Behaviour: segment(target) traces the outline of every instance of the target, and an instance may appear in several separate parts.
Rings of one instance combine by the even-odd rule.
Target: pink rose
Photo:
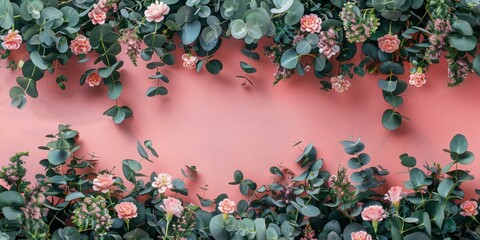
[[[118,218],[129,220],[129,219],[137,217],[138,213],[137,212],[137,208],[135,204],[131,202],[122,202],[118,204],[115,207],[116,213],[117,211]]]
[[[385,218],[387,217],[387,213],[384,210],[382,206],[377,205],[373,205],[363,209],[362,214],[361,212],[362,218],[363,220],[368,221],[376,222],[381,221]]]
[[[460,212],[460,215],[465,216],[476,216],[478,213],[478,205],[476,201],[464,201],[460,206],[460,208],[464,211]]]
[[[351,235],[351,239],[354,240],[372,240],[372,236],[365,231],[359,231],[355,232],[352,232]]]
[[[197,57],[190,54],[183,54],[182,56],[183,62],[184,60],[183,66],[188,69],[194,69],[196,66],[196,62],[197,64],[198,59]]]
[[[100,191],[104,193],[110,192],[109,191],[110,189],[114,183],[113,176],[113,175],[105,173],[104,174],[98,175],[93,181],[93,190],[96,191]]]
[[[343,75],[339,75],[339,76],[331,78],[332,88],[336,90],[337,92],[342,93],[347,90],[351,86],[350,82],[343,77]]]
[[[392,53],[396,51],[399,48],[400,40],[399,40],[397,35],[387,34],[377,39],[380,50],[387,53]]]
[[[102,79],[98,73],[96,72],[93,73],[91,73],[86,79],[86,84],[87,82],[90,87],[98,86],[100,83]]]
[[[169,197],[163,200],[163,205],[159,207],[162,209],[166,212],[168,218],[172,219],[170,218],[174,215],[178,217],[181,217],[181,212],[182,214],[183,208],[181,202],[177,199],[175,198]]]
[[[315,33],[319,33],[321,29],[321,25],[322,21],[316,14],[310,14],[302,17],[300,21],[300,30],[303,32]]]
[[[173,187],[172,182],[172,176],[169,175],[165,173],[161,173],[156,177],[154,177],[155,182],[152,182],[152,187],[157,188],[159,193],[163,193],[166,192],[167,189],[171,189]]]
[[[96,4],[94,4],[93,8],[88,14],[89,18],[91,19],[93,24],[104,24],[107,16],[106,15],[106,10],[108,9],[103,8],[100,6]]]
[[[425,74],[417,72],[416,73],[410,74],[410,78],[409,82],[412,86],[413,85],[417,87],[420,87],[426,83],[426,79]]]
[[[7,50],[15,50],[19,48],[22,42],[22,38],[18,30],[14,30],[13,32],[10,28],[10,30],[8,30],[7,34],[3,36],[0,36],[0,38],[3,42],[1,44],[2,47]]]
[[[399,204],[401,199],[406,196],[406,193],[402,191],[402,187],[398,186],[394,186],[393,188],[392,186],[384,196],[384,199],[390,201],[397,210],[398,210]]]
[[[235,202],[226,198],[227,199],[223,199],[219,204],[218,208],[222,213],[226,214],[233,213],[235,210],[235,206],[236,206]]]
[[[77,55],[82,54],[86,54],[91,50],[91,46],[88,38],[85,36],[81,34],[79,34],[75,39],[71,41],[70,48],[73,54]]]
[[[154,21],[155,22],[161,22],[168,13],[169,13],[170,9],[168,5],[164,3],[157,0],[154,2],[156,3],[151,3],[151,5],[146,9],[144,13],[147,21],[150,22]]]

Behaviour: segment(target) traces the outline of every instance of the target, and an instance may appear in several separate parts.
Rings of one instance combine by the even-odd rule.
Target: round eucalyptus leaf
[[[298,54],[301,55],[305,55],[309,53],[310,53],[311,49],[311,44],[306,40],[302,40],[297,44],[295,49]]]
[[[294,1],[295,0],[273,0],[273,2],[275,6],[276,7],[271,9],[271,13],[275,14],[279,14],[285,12],[293,5]]]
[[[287,69],[294,69],[299,61],[299,57],[296,51],[292,49],[288,49],[288,50],[284,52],[281,58],[281,66]]]
[[[241,39],[245,37],[247,35],[248,31],[248,29],[245,22],[241,19],[235,19],[237,20],[233,20],[230,24],[230,30],[233,37],[237,39]]]
[[[48,160],[50,163],[51,164],[56,166],[59,165],[64,164],[68,158],[69,158],[70,154],[68,151],[61,149],[52,149],[54,150],[50,150],[48,154]]]
[[[221,61],[217,59],[215,59],[208,61],[206,64],[206,68],[208,72],[215,75],[219,73],[223,68],[223,65]]]
[[[469,36],[473,35],[473,30],[471,26],[467,21],[459,19],[455,19],[457,20],[454,20],[451,26],[454,31],[464,36]]]
[[[386,109],[388,110],[385,110],[382,116],[382,124],[384,127],[385,128],[389,130],[394,130],[401,126],[402,120],[402,116],[397,112],[391,109]]]
[[[473,64],[472,64],[474,72],[479,76],[480,76],[480,54],[478,55],[477,55],[473,61]]]
[[[477,38],[474,36],[464,36],[457,34],[451,34],[449,35],[450,43],[456,50],[467,52],[473,50],[476,46],[477,42]]]
[[[192,43],[197,39],[199,35],[201,30],[201,26],[200,21],[197,20],[192,22],[186,23],[182,26],[181,38],[182,42],[184,45],[188,45]]]
[[[294,0],[293,4],[292,5],[288,10],[286,16],[285,14],[284,20],[287,25],[293,25],[299,22],[302,17],[303,17],[304,13],[304,6],[300,1],[296,0]]]

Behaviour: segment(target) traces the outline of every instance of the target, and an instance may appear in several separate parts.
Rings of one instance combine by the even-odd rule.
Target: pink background
[[[0,62],[0,161],[5,164],[15,152],[29,150],[31,155],[28,159],[29,177],[42,171],[37,161],[46,157],[46,152],[36,148],[48,141],[43,135],[56,132],[57,123],[68,123],[80,133],[81,154],[94,153],[101,158],[97,169],[110,169],[115,166],[114,174],[121,175],[121,160],[128,158],[139,159],[136,149],[136,140],[151,139],[160,156],[154,163],[143,162],[145,173],[155,172],[166,172],[176,177],[182,177],[179,169],[186,165],[196,165],[199,171],[199,178],[194,182],[186,181],[193,193],[201,191],[197,186],[209,185],[205,197],[213,198],[223,192],[238,196],[238,186],[227,185],[233,178],[233,171],[240,168],[246,177],[254,180],[261,184],[270,182],[269,166],[281,164],[293,168],[295,159],[302,151],[291,146],[298,141],[303,141],[302,147],[313,142],[324,161],[324,169],[335,171],[340,164],[346,165],[348,158],[339,142],[352,137],[361,137],[367,146],[365,151],[371,155],[373,164],[379,164],[391,171],[388,180],[389,185],[400,184],[408,177],[397,156],[406,152],[416,157],[419,164],[436,161],[446,165],[450,160],[449,155],[441,150],[448,147],[450,139],[457,133],[462,133],[468,138],[470,151],[480,155],[480,112],[477,107],[480,102],[480,78],[472,74],[462,86],[453,89],[447,88],[447,69],[445,63],[431,67],[427,74],[427,84],[421,88],[410,87],[403,95],[405,104],[398,110],[409,118],[399,130],[392,132],[384,129],[381,124],[381,115],[388,105],[383,99],[376,82],[382,75],[371,75],[351,80],[352,86],[350,90],[342,94],[321,91],[319,81],[312,73],[272,86],[275,67],[264,57],[259,61],[253,61],[240,54],[240,44],[225,40],[222,50],[229,55],[217,53],[224,63],[224,69],[219,76],[210,75],[204,70],[199,75],[193,70],[184,69],[178,61],[175,67],[165,67],[161,71],[172,79],[168,86],[169,94],[165,97],[146,98],[144,91],[155,82],[147,78],[154,72],[145,68],[142,61],[136,69],[127,61],[122,71],[124,91],[119,100],[119,104],[131,106],[135,116],[121,125],[115,125],[110,118],[101,114],[114,103],[107,96],[105,86],[95,87],[79,86],[78,78],[83,68],[75,63],[69,65],[69,71],[63,71],[69,78],[65,92],[58,88],[53,77],[47,77],[38,82],[39,98],[35,99],[28,98],[27,106],[22,110],[11,107],[8,92],[15,83],[15,78],[22,73],[5,69],[6,61]],[[251,63],[261,71],[251,76],[255,86],[241,87],[243,81],[233,76],[242,74],[239,64],[240,60]],[[480,177],[480,160],[467,167]],[[478,180],[466,184],[470,191],[478,187]]]

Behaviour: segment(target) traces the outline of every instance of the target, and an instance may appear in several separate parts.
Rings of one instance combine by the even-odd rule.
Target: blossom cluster
[[[7,166],[3,166],[0,170],[0,179],[4,180],[9,186],[14,186],[22,182],[24,182],[24,178],[26,173],[26,169],[24,165],[26,163],[19,157],[16,156],[11,158]]]
[[[345,32],[346,37],[349,42],[364,42],[370,37],[372,33],[375,33],[377,29],[380,24],[379,20],[373,12],[366,13],[364,17],[357,15],[360,11],[358,7],[352,2],[347,2],[342,9],[339,15],[342,21]]]
[[[355,201],[355,197],[357,192],[354,187],[348,179],[347,170],[344,166],[340,166],[337,172],[337,175],[334,175],[330,176],[329,180],[329,184],[331,188],[332,194],[337,200],[344,204],[348,204],[353,202]]]
[[[112,225],[113,221],[110,215],[107,207],[107,203],[105,198],[99,195],[93,197],[86,197],[77,207],[73,212],[72,221],[79,229],[80,231],[92,228],[96,236],[102,236],[106,234]]]
[[[429,48],[425,51],[425,59],[430,62],[437,61],[447,45],[446,43],[446,39],[450,32],[454,31],[453,30],[450,24],[449,20],[438,18],[434,20],[433,24],[430,24],[429,27],[432,33],[428,38],[430,44]]]
[[[335,55],[340,51],[340,47],[337,43],[337,35],[334,29],[330,28],[326,31],[322,31],[319,36],[320,38],[318,43],[317,46],[319,49],[319,53],[322,54],[328,59]]]

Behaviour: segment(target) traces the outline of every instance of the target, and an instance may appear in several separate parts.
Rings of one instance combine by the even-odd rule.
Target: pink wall
[[[146,78],[153,73],[142,65],[136,69],[128,62],[122,71],[124,91],[119,101],[133,109],[135,117],[118,126],[101,114],[114,103],[108,99],[105,86],[94,88],[78,85],[79,65],[71,64],[66,74],[70,77],[66,91],[59,90],[53,78],[45,78],[37,84],[40,95],[38,99],[29,99],[25,109],[18,110],[10,106],[9,88],[15,84],[15,77],[21,73],[5,69],[6,62],[1,62],[0,77],[0,156],[2,164],[15,152],[29,150],[31,154],[28,160],[30,176],[42,171],[37,161],[46,157],[46,152],[36,148],[48,142],[44,135],[55,132],[58,123],[69,123],[79,131],[83,153],[90,152],[100,156],[99,169],[116,167],[115,173],[121,175],[121,160],[127,158],[137,158],[135,140],[151,139],[161,157],[153,163],[143,163],[147,171],[166,172],[181,178],[180,170],[185,164],[198,166],[200,177],[194,185],[210,185],[206,197],[214,197],[221,192],[238,193],[237,187],[228,185],[234,170],[241,169],[247,177],[266,184],[269,179],[268,168],[280,162],[287,166],[294,166],[293,162],[300,153],[300,149],[290,147],[296,142],[313,143],[325,161],[325,169],[336,170],[339,164],[346,165],[348,158],[339,142],[352,136],[361,138],[367,144],[366,152],[371,155],[373,164],[380,164],[390,170],[391,174],[388,180],[391,184],[399,184],[407,178],[397,156],[405,152],[416,157],[419,163],[436,161],[444,164],[449,162],[449,155],[442,151],[455,133],[463,133],[468,138],[471,151],[480,155],[480,112],[477,107],[480,102],[480,78],[472,74],[463,86],[451,89],[446,87],[447,71],[445,64],[432,67],[427,75],[427,84],[421,88],[410,87],[404,95],[405,104],[398,110],[413,121],[405,121],[402,127],[394,132],[384,130],[379,119],[387,106],[376,83],[382,76],[376,75],[353,79],[351,89],[343,94],[322,92],[317,79],[310,72],[306,77],[293,79],[272,88],[274,66],[265,58],[253,63],[261,72],[252,75],[255,87],[240,87],[242,81],[233,77],[242,73],[239,64],[240,60],[252,62],[238,52],[240,45],[227,40],[222,49],[230,54],[230,58],[221,57],[225,67],[219,76],[214,76],[204,72],[200,74],[184,69],[180,64],[162,70],[172,81],[168,85],[169,95],[165,97],[149,98],[143,94],[153,81]],[[480,179],[480,160],[468,166]],[[472,190],[479,185],[476,180],[467,186]]]

